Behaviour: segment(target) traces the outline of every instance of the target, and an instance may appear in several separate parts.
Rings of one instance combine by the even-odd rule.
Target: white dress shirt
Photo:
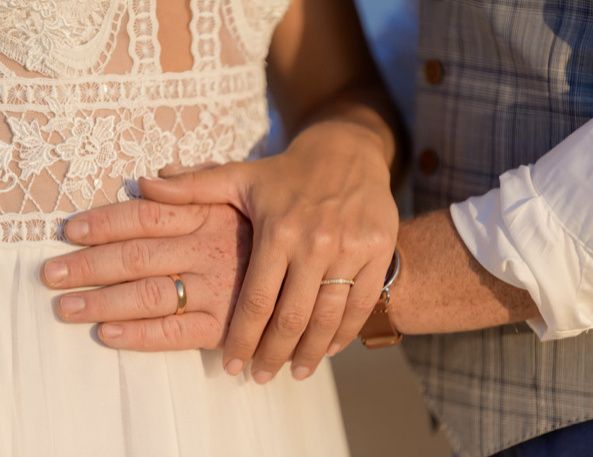
[[[534,164],[507,171],[500,178],[500,188],[494,189],[482,196],[470,198],[464,202],[451,205],[451,213],[455,226],[470,251],[484,268],[501,280],[528,291],[539,308],[541,317],[527,321],[542,341],[574,336],[593,328],[593,119],[579,129]]]

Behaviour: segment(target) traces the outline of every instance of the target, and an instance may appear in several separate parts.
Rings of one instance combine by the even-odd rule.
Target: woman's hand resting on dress
[[[123,335],[109,337],[111,326],[102,325],[98,335],[110,347],[147,350],[215,347],[221,341],[240,281],[246,244],[245,229],[237,217],[215,205],[209,211],[198,203],[231,204],[253,222],[253,248],[224,345],[224,362],[227,373],[238,374],[252,358],[251,370],[256,381],[262,383],[271,379],[284,363],[292,358],[293,375],[300,380],[310,375],[326,353],[334,354],[356,337],[379,296],[396,241],[398,222],[397,208],[390,191],[390,175],[377,138],[359,126],[324,121],[300,133],[283,154],[247,163],[233,163],[188,173],[167,179],[141,180],[143,195],[154,202],[136,201],[93,210],[74,217],[66,226],[66,235],[71,242],[95,246],[60,258],[67,269],[61,283],[50,279],[55,260],[45,265],[43,278],[51,287],[64,288],[97,285],[111,285],[103,289],[66,295],[58,306],[59,316],[70,322],[118,322]],[[176,298],[172,280],[165,275],[179,273],[188,288],[190,314],[174,315]],[[87,306],[74,314],[64,306],[72,295],[85,299]],[[319,285],[324,278],[354,279],[356,285]]]

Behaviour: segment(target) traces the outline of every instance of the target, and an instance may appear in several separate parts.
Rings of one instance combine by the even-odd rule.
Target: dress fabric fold
[[[295,382],[286,368],[269,385],[259,386],[244,375],[232,379],[223,371],[220,351],[190,351],[148,353],[115,350],[102,346],[93,336],[94,326],[85,324],[65,324],[54,316],[52,303],[58,295],[40,283],[38,269],[44,260],[74,250],[71,246],[57,241],[0,245],[0,412],[0,455],[19,457],[62,457],[265,456],[347,456],[348,452],[330,366],[328,362],[322,363],[317,374],[306,382]]]

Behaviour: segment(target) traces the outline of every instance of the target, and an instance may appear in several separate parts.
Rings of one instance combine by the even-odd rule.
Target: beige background
[[[371,351],[367,350],[359,343],[355,343],[332,360],[352,457],[451,457],[451,452],[446,440],[441,432],[432,431],[431,422],[421,398],[419,387],[399,348],[390,348]]]

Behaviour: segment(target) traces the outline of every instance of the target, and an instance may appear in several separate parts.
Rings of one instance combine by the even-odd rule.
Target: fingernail
[[[303,380],[308,377],[311,373],[311,371],[308,367],[302,366],[292,367],[292,373],[293,377],[297,380]]]
[[[66,316],[70,316],[79,312],[83,310],[85,306],[85,302],[82,297],[72,296],[67,296],[61,298],[59,305],[60,311],[62,315]]]
[[[225,367],[225,371],[230,375],[235,376],[239,374],[243,369],[243,361],[242,361],[238,359],[234,359],[227,363]]]
[[[121,326],[112,324],[103,324],[101,327],[101,332],[102,336],[109,339],[113,338],[117,338],[123,334],[123,329]]]
[[[72,220],[67,222],[66,227],[66,234],[68,239],[81,239],[87,236],[90,230],[90,227],[87,221],[81,220]]]
[[[340,345],[336,343],[332,343],[329,348],[327,352],[327,356],[328,355],[331,357],[335,356],[339,351],[340,351],[341,347]]]
[[[65,263],[56,261],[52,261],[45,264],[44,269],[44,275],[46,280],[51,284],[56,284],[63,280],[68,274],[68,270]]]
[[[273,375],[271,372],[263,371],[258,371],[253,374],[253,377],[257,384],[264,384],[268,382],[272,379]]]
[[[164,179],[158,176],[154,176],[150,177],[144,177],[142,178],[148,181],[164,181]]]

